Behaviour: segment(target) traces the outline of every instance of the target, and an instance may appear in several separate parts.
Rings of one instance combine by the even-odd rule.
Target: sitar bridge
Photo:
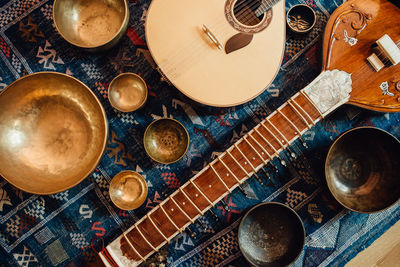
[[[379,72],[383,68],[386,66],[397,65],[400,61],[400,49],[398,45],[389,37],[386,33],[384,36],[377,40],[375,45],[373,47],[373,53],[366,59],[371,65],[375,71]]]

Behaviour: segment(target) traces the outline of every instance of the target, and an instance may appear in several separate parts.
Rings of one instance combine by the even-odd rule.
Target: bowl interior
[[[142,176],[138,173],[133,171],[123,171],[115,175],[110,184],[109,191],[110,197],[112,201],[115,205],[121,209],[126,210],[132,210],[137,208],[141,206],[144,202],[147,196],[148,191],[146,182]]]
[[[142,106],[145,102],[147,98],[147,88],[146,84],[143,79],[139,76],[133,73],[125,73],[118,76],[110,83],[108,96],[110,102],[113,107],[121,111],[126,112],[130,112],[136,110]]]
[[[400,196],[400,144],[397,139],[385,131],[376,128],[364,127],[350,130],[342,135],[335,141],[327,155],[325,170],[326,178],[328,186],[335,198],[344,206],[352,210],[360,212],[375,212],[387,208],[398,200]]]
[[[69,76],[61,74],[44,72],[25,76],[7,87],[0,95],[0,174],[13,185],[25,191],[38,194],[49,194],[65,190],[75,185],[81,181],[95,169],[104,151],[107,135],[107,122],[103,108],[93,93],[84,84]]]
[[[124,0],[56,0],[54,4],[53,16],[55,25],[62,36],[69,42],[80,47],[91,48],[101,46],[111,41],[119,32],[123,24],[128,11],[125,4]]]
[[[301,33],[307,32],[312,29],[315,24],[316,20],[316,16],[314,11],[308,6],[303,4],[293,6],[288,12],[287,17],[287,22],[290,28],[291,29],[296,32]]]
[[[304,227],[300,218],[293,210],[282,204],[278,203],[262,203],[249,211],[243,218],[239,228],[238,238],[240,248],[244,256],[252,265],[259,266],[286,266],[293,262],[301,252],[304,245],[305,235]]]
[[[188,148],[189,144],[189,136],[187,131],[183,125],[177,121],[172,119],[166,118],[162,118],[151,123],[148,127],[145,132],[144,139],[144,146],[147,153],[152,159],[158,162],[167,164],[175,162],[179,160],[186,152]]]

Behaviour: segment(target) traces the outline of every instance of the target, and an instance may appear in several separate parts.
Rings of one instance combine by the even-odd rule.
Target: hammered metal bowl
[[[78,184],[95,169],[104,151],[108,133],[106,116],[102,106],[90,89],[77,79],[64,74],[52,72],[41,72],[22,77],[3,90],[0,95],[0,175],[16,187],[24,191],[36,194],[51,194],[66,190]]]
[[[115,45],[123,36],[127,28],[129,20],[129,9],[127,0],[55,0],[53,6],[53,20],[57,30],[64,39],[73,45],[95,51],[108,49]]]
[[[144,80],[138,75],[134,73],[122,73],[113,79],[109,86],[108,98],[112,106],[116,109],[123,112],[131,112],[136,110],[143,106],[147,99],[148,92],[147,91],[147,86]]]
[[[250,264],[254,266],[267,266],[265,267],[287,266],[295,261],[300,254],[303,248],[305,240],[305,230],[302,221],[295,211],[286,205],[276,202],[266,202],[255,206],[246,213],[240,223],[238,233],[238,237],[239,247],[243,255]]]
[[[123,171],[114,176],[110,184],[109,192],[112,202],[119,208],[125,210],[132,210],[137,208],[141,206],[144,202],[147,196],[148,191],[146,182],[144,178],[139,173],[132,171]]]
[[[146,153],[154,160],[160,163],[167,164],[173,163],[177,161],[183,157],[187,150],[189,146],[189,135],[185,127],[181,123],[176,120],[168,118],[162,118],[152,122],[147,128],[144,135],[144,145]]]
[[[372,127],[358,127],[350,130],[342,134],[335,140],[330,149],[327,156],[325,166],[325,172],[327,184],[334,197],[345,207],[356,212],[367,213],[377,212],[387,208],[397,202],[400,197],[400,143],[394,136],[383,130]]]

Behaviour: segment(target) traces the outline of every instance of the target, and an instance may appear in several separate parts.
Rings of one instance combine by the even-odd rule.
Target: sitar
[[[332,15],[327,24],[323,40],[323,72],[310,84],[298,92],[196,175],[149,212],[103,250],[100,255],[107,266],[136,266],[142,263],[176,235],[181,232],[247,179],[255,174],[264,166],[268,164],[292,143],[318,122],[340,106],[347,103],[382,112],[400,112],[400,31],[400,9],[385,0],[350,0],[339,7]]]

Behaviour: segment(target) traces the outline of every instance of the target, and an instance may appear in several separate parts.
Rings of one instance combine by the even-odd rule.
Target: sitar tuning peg
[[[195,239],[196,237],[196,233],[192,231],[188,226],[185,230],[189,235],[191,238]]]
[[[239,185],[238,188],[241,193],[247,198],[248,198],[248,196],[244,189],[243,189],[241,185]]]
[[[226,202],[223,200],[220,201],[223,206],[223,207],[226,211],[230,211],[230,209]]]
[[[218,217],[210,208],[209,211],[213,218],[217,221],[220,219]]]

